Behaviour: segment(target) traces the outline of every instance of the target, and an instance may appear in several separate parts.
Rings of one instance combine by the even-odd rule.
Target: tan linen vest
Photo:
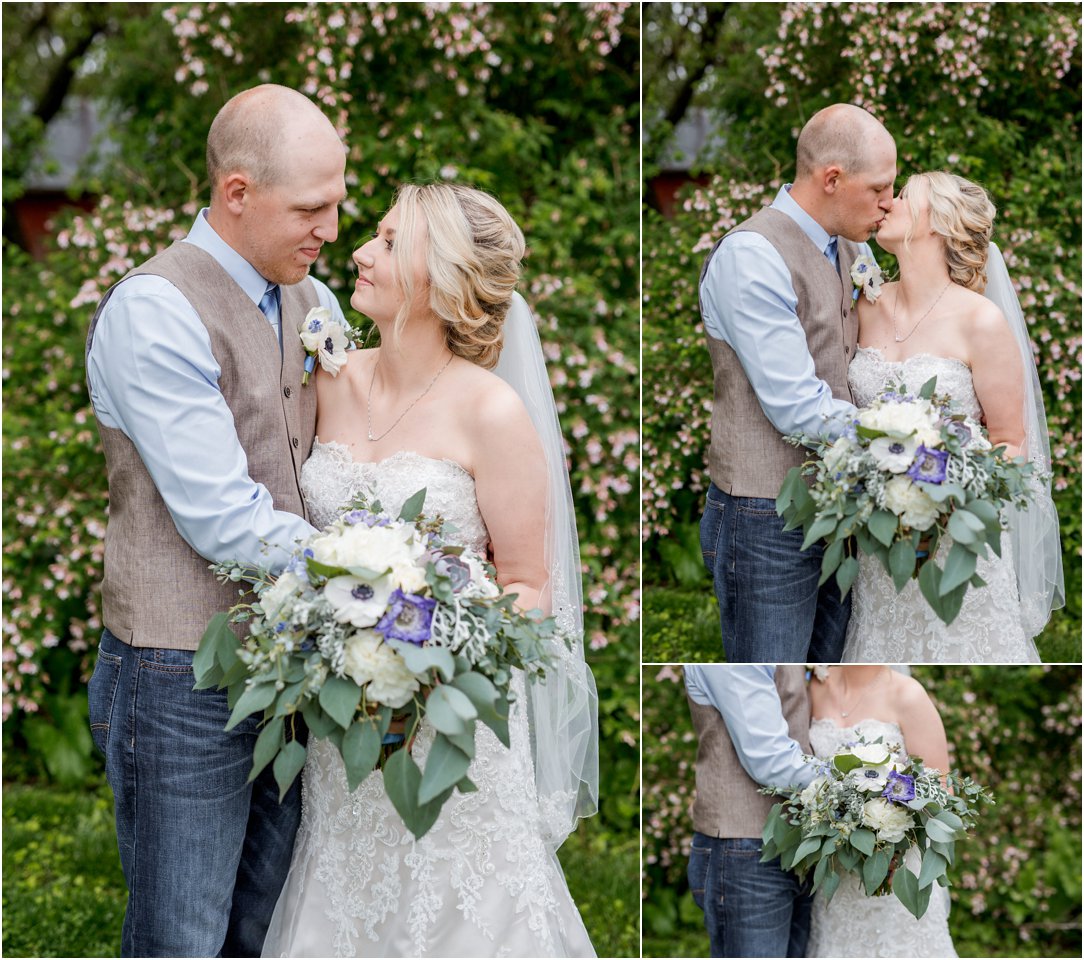
[[[698,738],[698,748],[695,769],[696,790],[693,811],[694,830],[711,837],[730,838],[760,838],[770,810],[776,799],[758,792],[760,785],[753,781],[742,767],[721,714],[712,706],[699,704],[688,698],[692,719]],[[809,740],[810,709],[806,689],[804,668],[797,665],[776,666],[774,678],[790,734],[806,754],[810,753]]]
[[[858,323],[849,271],[859,252],[857,245],[839,236],[837,243],[839,272],[789,215],[770,207],[761,210],[725,235],[751,231],[765,237],[779,253],[788,269],[797,298],[797,315],[806,335],[817,377],[825,381],[837,399],[851,401],[846,371],[857,347]],[[765,415],[734,350],[724,342],[707,335],[714,376],[714,396],[708,471],[715,485],[732,496],[776,498],[787,470],[805,461],[805,452],[786,443]],[[702,283],[710,260],[725,236],[713,246],[701,273]]]
[[[316,292],[310,281],[281,287],[282,353],[273,329],[262,312],[210,254],[189,242],[179,241],[125,276],[157,275],[173,283],[189,302],[209,332],[212,351],[221,371],[219,387],[233,415],[239,440],[246,455],[249,477],[269,490],[276,509],[306,516],[300,488],[300,468],[311,449],[315,431],[316,386],[300,387],[305,355],[297,331],[310,307],[319,306]],[[207,561],[184,542],[134,445],[122,431],[98,424],[107,466],[110,503],[104,554],[103,624],[121,640],[134,646],[195,650],[211,617],[238,602],[238,585],[217,583]],[[87,340],[88,353],[100,315],[116,286],[107,291],[93,318]],[[161,317],[147,317],[147,323],[163,322]]]

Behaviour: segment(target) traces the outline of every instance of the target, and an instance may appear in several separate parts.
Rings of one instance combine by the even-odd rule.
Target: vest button
[[[299,447],[299,442],[298,438],[294,437],[291,442],[292,442],[292,445],[295,449]]]
[[[850,351],[849,346],[850,345],[845,346],[845,355],[849,355]]]
[[[292,392],[290,386],[285,386],[284,390],[284,394],[286,398],[290,398]]]

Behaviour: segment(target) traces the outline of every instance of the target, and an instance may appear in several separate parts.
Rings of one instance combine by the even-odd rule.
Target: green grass
[[[127,894],[116,848],[111,791],[104,784],[77,790],[6,784],[3,789],[3,956],[20,956],[117,957]]]
[[[6,784],[3,789],[3,956],[8,957],[115,957],[119,952],[121,928],[127,896],[116,846],[111,792],[104,783],[92,783],[76,790],[40,785]],[[597,817],[587,821],[558,851],[570,888],[599,956],[638,957],[639,882],[638,836],[630,831],[622,835],[606,828]]]
[[[644,662],[659,663],[700,662],[722,662],[726,659],[723,651],[717,603],[710,582],[705,580],[703,586],[694,587],[644,586],[642,617],[643,623],[642,656]]]
[[[645,585],[643,592],[643,661],[652,663],[724,662],[717,606],[710,581],[706,580],[700,587]],[[1081,659],[1081,626],[1078,614],[1063,609],[1055,611],[1045,630],[1035,640],[1042,661],[1048,663],[1079,663]]]

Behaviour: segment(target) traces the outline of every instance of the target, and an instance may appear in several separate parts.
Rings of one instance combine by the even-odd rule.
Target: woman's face
[[[396,249],[396,244],[401,242],[397,234],[401,214],[397,205],[387,213],[370,239],[353,253],[353,259],[359,272],[350,301],[352,307],[378,324],[392,323],[405,301],[406,294],[399,280],[400,251]],[[415,303],[426,303],[428,291],[426,264],[427,231],[423,220],[419,218],[413,247],[407,260],[413,275]]]
[[[877,232],[876,236],[878,244],[887,251],[896,254],[902,246],[905,238],[909,233],[914,241],[929,234],[929,208],[926,182],[922,180],[911,179],[900,192]],[[912,201],[916,209],[917,217],[912,215]]]

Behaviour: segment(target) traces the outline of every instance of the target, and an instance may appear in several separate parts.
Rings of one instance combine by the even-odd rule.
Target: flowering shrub
[[[630,702],[639,605],[636,482],[638,465],[637,304],[638,217],[636,179],[638,20],[626,4],[202,4],[162,7],[102,47],[99,85],[121,122],[111,130],[117,161],[104,165],[101,202],[93,214],[59,221],[56,248],[40,264],[4,247],[4,534],[4,714],[9,737],[56,692],[73,693],[86,679],[100,625],[97,596],[105,515],[105,472],[83,383],[83,340],[93,307],[102,293],[131,267],[186,232],[206,193],[202,157],[210,120],[227,97],[263,79],[294,86],[313,96],[337,125],[348,145],[347,198],[340,215],[340,240],[328,246],[313,270],[344,298],[350,284],[349,253],[384,212],[399,182],[441,177],[473,184],[499,196],[522,227],[530,245],[522,291],[537,317],[565,433],[580,526],[589,645],[596,653],[603,729],[622,782],[633,782],[635,761]]]
[[[945,723],[951,766],[984,785],[997,798],[997,805],[984,807],[982,817],[966,843],[959,844],[950,874],[953,898],[950,925],[960,956],[1078,956],[1080,935],[1081,779],[1080,751],[1081,681],[1077,667],[946,667],[913,667],[913,675],[932,697]],[[702,920],[688,895],[685,875],[692,832],[691,806],[694,793],[696,741],[685,699],[680,666],[644,667],[643,776],[643,884],[645,937],[683,925],[690,930],[702,929]]]
[[[1045,398],[1066,561],[1070,619],[1079,622],[1081,456],[1080,321],[1080,9],[1068,4],[794,4],[776,5],[773,23],[762,8],[730,7],[725,49],[729,70],[707,71],[691,101],[733,116],[717,154],[701,163],[722,173],[686,190],[672,220],[648,210],[644,225],[643,325],[644,407],[643,421],[645,578],[651,583],[673,577],[673,565],[660,546],[698,521],[706,483],[706,449],[710,435],[711,371],[697,305],[697,279],[705,255],[719,237],[768,202],[793,173],[795,137],[812,112],[837,100],[859,103],[881,118],[898,143],[900,174],[946,168],[984,184],[999,209],[995,230],[1029,326]],[[668,32],[688,31],[685,24],[665,22],[665,7],[654,11],[659,42],[645,45],[649,58]],[[671,75],[650,58],[644,67],[648,83]],[[892,276],[893,258],[878,252],[878,262]],[[759,105],[746,94],[751,86],[763,93]]]

